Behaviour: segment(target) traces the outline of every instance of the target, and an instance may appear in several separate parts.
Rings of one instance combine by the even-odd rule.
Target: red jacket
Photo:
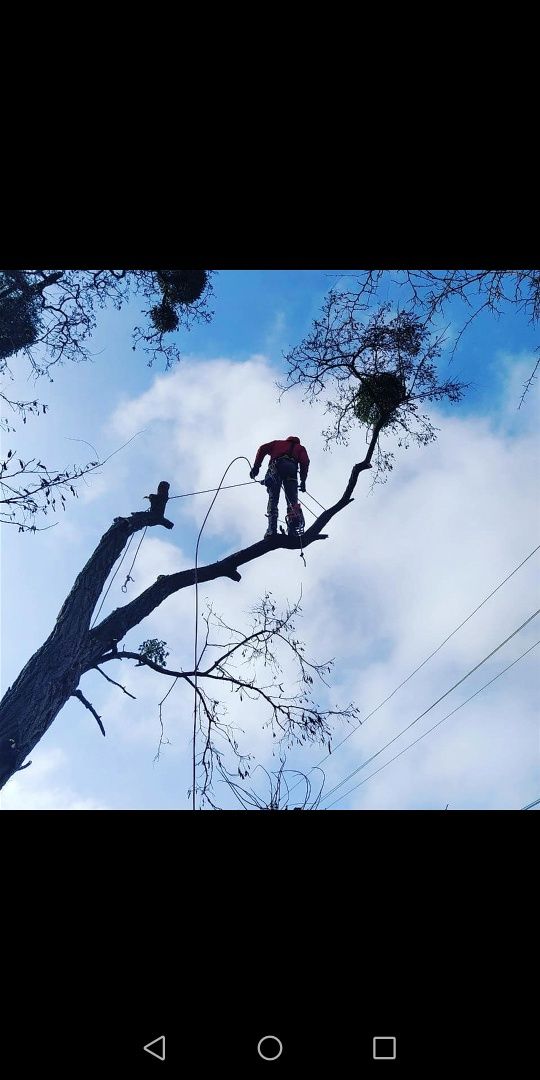
[[[274,440],[260,446],[257,452],[254,464],[254,469],[258,469],[267,453],[270,457],[270,461],[273,461],[284,454],[289,454],[293,459],[297,461],[300,467],[300,478],[301,482],[305,482],[308,472],[310,461],[305,447],[301,445],[298,437],[294,436],[289,436],[287,440]]]

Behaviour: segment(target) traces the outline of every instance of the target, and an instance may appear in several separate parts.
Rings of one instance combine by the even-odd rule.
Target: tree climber
[[[276,440],[260,445],[249,477],[255,480],[263,459],[268,453],[270,461],[264,481],[268,491],[268,504],[267,509],[268,527],[264,538],[277,536],[278,509],[280,490],[283,483],[288,509],[286,520],[288,536],[296,536],[303,529],[304,520],[300,504],[298,502],[298,487],[297,470],[300,466],[300,491],[304,493],[309,466],[309,458],[305,447],[301,445],[298,437],[290,436],[285,440]]]

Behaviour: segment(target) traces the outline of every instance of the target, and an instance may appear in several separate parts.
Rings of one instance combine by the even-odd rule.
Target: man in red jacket
[[[304,522],[302,511],[298,499],[298,486],[297,471],[300,467],[300,491],[305,492],[305,485],[309,467],[309,458],[305,447],[301,445],[298,437],[290,436],[285,440],[275,440],[260,446],[257,452],[253,468],[250,473],[251,478],[255,480],[264,457],[268,454],[271,460],[264,480],[269,496],[267,509],[268,527],[264,538],[277,536],[278,508],[280,491],[283,483],[288,508],[287,519],[288,535],[295,536],[303,530]]]

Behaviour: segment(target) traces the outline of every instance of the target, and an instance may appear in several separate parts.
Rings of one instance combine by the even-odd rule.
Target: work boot
[[[267,529],[265,534],[264,535],[264,539],[269,538],[277,536],[277,528],[272,528],[270,525]]]

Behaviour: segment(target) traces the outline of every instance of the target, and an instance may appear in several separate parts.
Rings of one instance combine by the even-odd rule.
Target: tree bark
[[[12,775],[25,766],[24,761],[48,729],[69,698],[75,695],[82,675],[115,650],[128,631],[138,624],[173,593],[195,584],[225,577],[241,581],[238,567],[279,548],[292,549],[307,548],[313,541],[327,538],[321,530],[333,516],[350,503],[360,470],[370,467],[378,430],[372,439],[364,462],[354,466],[343,496],[329,509],[323,512],[305,533],[302,539],[284,536],[263,540],[209,565],[163,576],[127,605],[116,609],[94,628],[90,629],[92,615],[111,570],[132,534],[148,526],[174,527],[171,522],[150,512],[137,512],[128,517],[116,518],[79,574],[61,609],[51,634],[27,663],[0,703],[0,790]]]

